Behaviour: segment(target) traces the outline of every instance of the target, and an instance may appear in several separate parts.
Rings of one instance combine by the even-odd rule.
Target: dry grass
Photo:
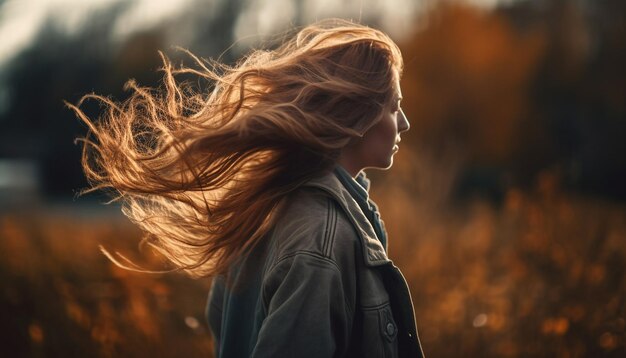
[[[73,211],[34,210],[27,213],[6,213],[0,216],[0,277],[3,284],[0,292],[1,340],[0,356],[122,357],[206,357],[212,355],[212,348],[203,316],[204,305],[209,285],[207,281],[195,281],[176,274],[162,275],[139,274],[119,269],[108,261],[99,251],[98,244],[128,252],[135,251],[140,233],[120,216],[82,213],[83,208]],[[146,264],[158,265],[158,260],[148,253],[145,257]]]
[[[422,341],[427,356],[444,357],[626,357],[626,212],[624,205],[560,193],[554,177],[547,174],[540,178],[536,189],[530,193],[510,189],[501,207],[479,200],[452,208],[430,203],[406,191],[405,186],[388,183],[373,193],[381,208],[390,236],[390,256],[403,271],[411,287]]]
[[[623,357],[625,352],[626,252],[626,213],[622,205],[559,194],[547,178],[533,193],[510,190],[501,208],[479,200],[455,209],[418,200],[401,185],[380,185],[372,194],[379,204],[390,235],[390,255],[403,271],[412,289],[421,337],[427,355],[434,357],[503,357],[512,356],[581,357]],[[72,211],[35,209],[28,212],[7,212],[0,215],[0,304],[2,356],[127,356],[190,357],[211,356],[211,343],[202,314],[209,285],[206,280],[191,280],[177,274],[159,275],[136,274],[115,268],[98,250],[98,244],[133,253],[140,233],[118,215],[89,213],[81,209]],[[143,254],[145,265],[158,268],[161,263],[148,252]]]

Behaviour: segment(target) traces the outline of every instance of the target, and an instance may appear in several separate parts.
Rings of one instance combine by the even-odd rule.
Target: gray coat
[[[370,223],[350,194],[332,172],[306,184],[290,197],[287,208],[267,237],[263,240],[225,276],[214,279],[206,312],[216,343],[216,357],[423,357],[416,327],[411,297],[404,277],[388,258]]]

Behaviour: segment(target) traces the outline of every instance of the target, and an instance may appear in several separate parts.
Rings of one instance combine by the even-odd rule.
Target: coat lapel
[[[303,185],[307,187],[314,187],[323,190],[332,196],[340,205],[355,228],[362,242],[364,249],[363,251],[365,264],[370,267],[383,265],[391,262],[387,256],[383,247],[380,241],[376,236],[375,231],[356,201],[352,197],[332,172],[322,177],[314,179]]]

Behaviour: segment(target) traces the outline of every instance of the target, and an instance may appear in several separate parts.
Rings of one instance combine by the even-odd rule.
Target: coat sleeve
[[[302,252],[282,260],[270,270],[264,282],[263,300],[267,315],[262,324],[252,357],[326,357],[341,356],[346,351],[349,340],[352,322],[352,311],[347,302],[347,296],[342,283],[342,272],[332,260],[312,253]]]

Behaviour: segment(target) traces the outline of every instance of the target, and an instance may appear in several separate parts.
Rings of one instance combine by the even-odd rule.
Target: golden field
[[[547,175],[533,191],[509,190],[502,204],[496,205],[479,199],[454,206],[439,204],[424,194],[420,201],[390,180],[383,180],[384,185],[374,186],[372,195],[378,202],[390,236],[390,256],[403,271],[411,286],[421,338],[426,354],[432,357],[516,357],[520,356],[571,357],[623,357],[625,352],[626,246],[626,213],[623,205],[559,193]],[[141,234],[113,208],[105,210],[76,204],[71,206],[7,211],[0,216],[0,304],[2,323],[2,356],[15,356],[144,357],[208,357],[212,355],[210,335],[202,314],[210,280],[192,280],[179,274],[142,274],[119,269],[100,253],[98,245],[123,253],[148,268],[163,268],[162,262],[149,251],[136,249]]]

